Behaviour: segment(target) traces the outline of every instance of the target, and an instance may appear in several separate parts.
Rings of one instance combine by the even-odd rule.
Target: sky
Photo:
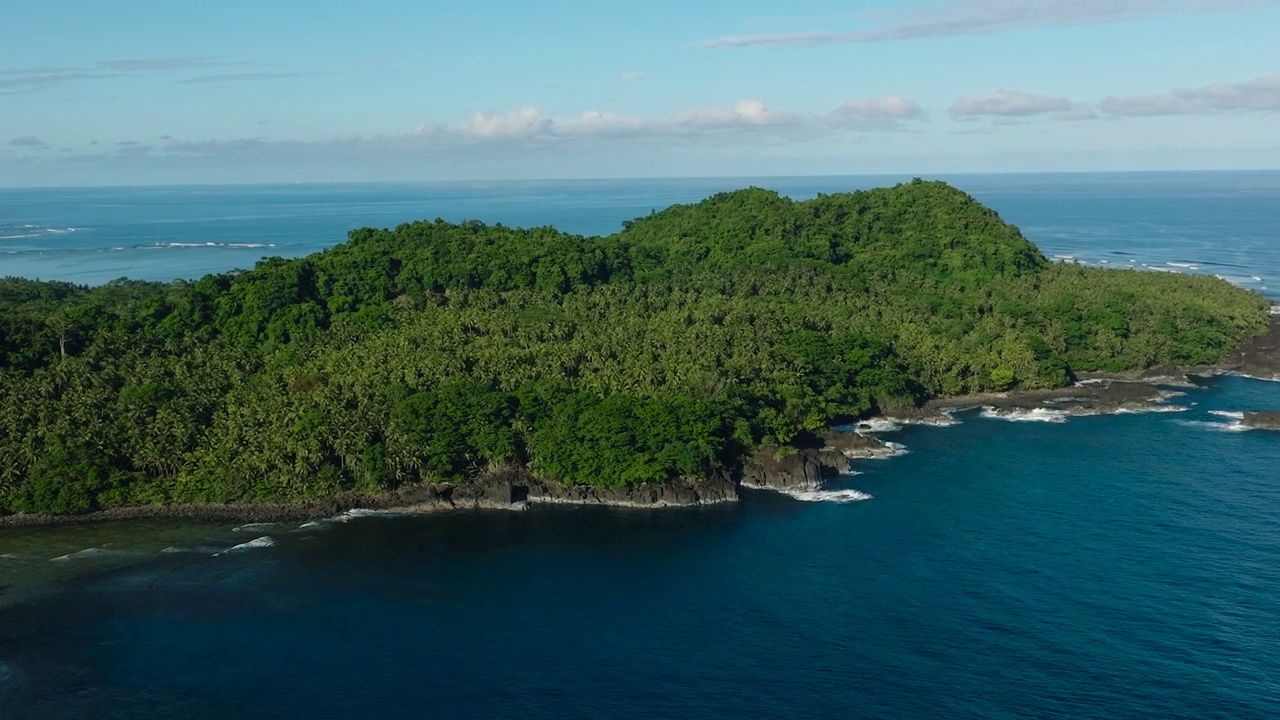
[[[0,186],[30,186],[990,172],[1280,168],[1280,0],[668,0],[410,1],[263,0],[181,3],[165,0],[5,0],[0,33]]]

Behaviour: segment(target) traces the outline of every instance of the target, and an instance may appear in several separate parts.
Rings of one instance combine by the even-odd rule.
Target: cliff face
[[[826,464],[834,457],[823,458],[832,454],[817,450],[802,450],[780,457],[777,446],[765,446],[744,468],[741,482],[744,487],[755,489],[768,489],[782,491],[808,491],[822,488],[828,475],[840,471],[838,467]],[[848,464],[845,459],[844,466]]]
[[[703,479],[681,479],[663,484],[648,484],[615,488],[564,484],[538,479],[525,468],[511,467],[487,473],[468,483],[456,485],[438,485],[424,486],[402,494],[405,504],[424,509],[435,507],[523,509],[532,504],[604,505],[651,508],[696,506],[732,502],[738,499],[737,486],[727,475],[719,474]]]

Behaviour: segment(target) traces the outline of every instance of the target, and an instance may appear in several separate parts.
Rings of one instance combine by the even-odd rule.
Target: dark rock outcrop
[[[744,487],[755,489],[766,489],[782,491],[805,491],[821,489],[825,484],[825,479],[829,471],[824,460],[830,460],[831,453],[812,449],[795,451],[791,448],[784,451],[775,446],[765,446],[744,466],[741,482]]]
[[[1106,379],[1091,379],[1088,383],[1064,388],[1015,391],[1004,393],[993,393],[929,401],[925,408],[938,412],[984,407],[998,413],[1028,412],[1040,409],[1057,411],[1070,415],[1092,415],[1122,412],[1144,412],[1175,409],[1165,401],[1181,393],[1161,389],[1155,386],[1172,384],[1167,382],[1149,383],[1145,381]],[[1154,376],[1167,380],[1168,375],[1158,374]]]
[[[832,432],[824,437],[824,448],[796,450],[792,448],[781,450],[776,446],[765,446],[744,465],[741,481],[742,486],[751,489],[767,489],[787,492],[819,490],[825,486],[827,480],[833,476],[850,471],[851,459],[885,457],[894,454],[895,450],[875,438],[851,432]]]
[[[717,474],[705,479],[678,479],[667,483],[611,488],[580,485],[570,485],[539,479],[523,468],[511,467],[486,473],[473,481],[448,488],[448,495],[427,496],[414,505],[427,509],[435,503],[461,508],[523,509],[532,504],[610,505],[632,507],[686,507],[736,501],[738,497],[736,485],[725,475]]]
[[[1215,372],[1232,372],[1254,377],[1268,379],[1280,379],[1280,313],[1280,306],[1273,306],[1270,330],[1266,334],[1251,338],[1242,344],[1240,348],[1221,364],[1209,369]]]
[[[1280,412],[1245,412],[1241,421],[1242,426],[1253,429],[1280,431]]]
[[[835,452],[845,459],[844,463],[835,462],[831,463],[839,472],[846,472],[848,467],[847,459],[862,459],[886,457],[894,454],[894,449],[875,437],[854,432],[831,431],[824,438],[824,452]]]

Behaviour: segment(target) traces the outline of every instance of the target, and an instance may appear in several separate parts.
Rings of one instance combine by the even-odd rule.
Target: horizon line
[[[637,181],[671,181],[836,178],[932,178],[984,176],[1134,175],[1180,174],[1271,173],[1280,172],[1280,167],[1222,168],[1091,170],[978,171],[837,173],[683,175],[515,178],[428,180],[278,181],[255,181],[148,183],[45,185],[0,185],[0,191],[29,190],[188,188],[235,187],[313,187],[395,185],[535,184],[542,183],[583,183]]]

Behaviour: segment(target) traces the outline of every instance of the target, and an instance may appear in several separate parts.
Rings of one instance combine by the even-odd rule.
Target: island
[[[1091,373],[1114,377],[1221,363],[1273,325],[1265,298],[1211,277],[1054,263],[993,211],[947,183],[917,180],[894,187],[794,200],[754,187],[653,212],[605,238],[441,219],[351,232],[346,242],[301,259],[267,258],[248,270],[164,283],[119,280],[97,287],[11,278],[0,281],[0,522],[96,515],[211,513],[250,518],[320,514],[353,507],[519,507],[531,502],[690,505],[734,500],[740,487],[818,488],[826,472],[851,459],[893,451],[873,438],[833,429],[878,415],[930,417],[940,399],[1058,391]]]

